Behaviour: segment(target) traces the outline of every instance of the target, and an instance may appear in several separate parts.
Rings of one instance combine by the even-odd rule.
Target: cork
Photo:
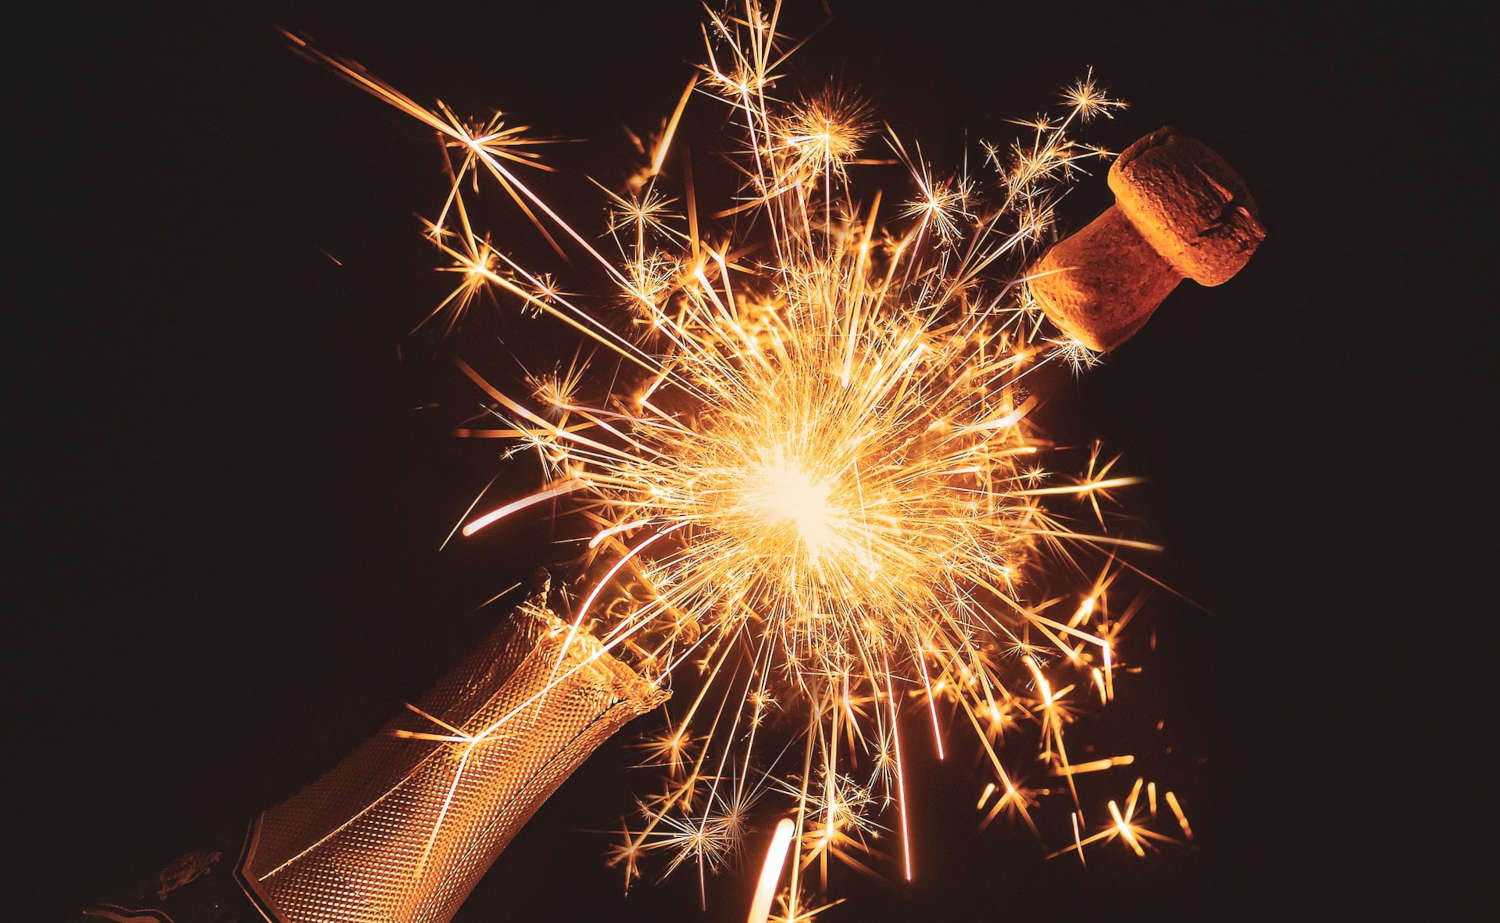
[[[1164,127],[1134,142],[1118,157],[1108,173],[1108,182],[1116,203],[1076,233],[1055,245],[1028,271],[1031,291],[1050,320],[1064,333],[1096,351],[1111,351],[1133,336],[1184,277],[1206,286],[1218,286],[1234,276],[1247,262],[1266,235],[1249,189],[1237,173],[1209,146]]]

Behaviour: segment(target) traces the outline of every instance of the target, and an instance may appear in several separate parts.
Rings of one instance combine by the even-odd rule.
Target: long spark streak
[[[583,488],[587,485],[578,479],[571,479],[552,487],[538,491],[530,495],[497,508],[465,525],[461,531],[464,536],[470,536],[499,520],[513,513],[548,500]]]
[[[897,787],[897,799],[900,815],[900,825],[903,855],[903,869],[906,880],[912,880],[911,854],[906,805],[905,783],[903,774],[897,717],[896,701],[888,669],[886,674],[888,699],[890,707],[891,732],[895,759]]]
[[[746,923],[766,923],[776,894],[782,868],[795,831],[796,824],[790,817],[783,817],[778,821],[762,865],[748,917]]]

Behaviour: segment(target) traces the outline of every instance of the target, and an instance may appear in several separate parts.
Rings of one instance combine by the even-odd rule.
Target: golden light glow
[[[749,470],[742,499],[753,521],[744,532],[745,538],[752,541],[767,534],[779,534],[789,526],[795,531],[788,538],[800,543],[801,549],[810,561],[817,561],[825,551],[835,555],[847,549],[836,546],[837,536],[833,525],[839,514],[830,502],[831,485],[810,475],[801,465],[787,460],[783,452],[775,451],[771,459]]]
[[[781,818],[777,824],[761,868],[747,923],[766,923],[777,892],[782,868],[795,831],[795,822],[790,818]]]
[[[1058,480],[1040,462],[1051,446],[1032,422],[1043,365],[1089,365],[1098,358],[1051,333],[1018,274],[1048,234],[1056,202],[1079,169],[1106,153],[1073,138],[1079,125],[1119,107],[1089,76],[1064,92],[1062,111],[1021,124],[1029,136],[1006,147],[984,144],[988,183],[965,170],[946,176],[889,128],[880,137],[867,102],[832,84],[804,97],[781,92],[790,42],[776,30],[780,9],[745,0],[734,14],[707,12],[706,63],[687,86],[658,137],[638,145],[647,160],[609,201],[605,243],[571,227],[524,183],[518,169],[541,166],[523,130],[462,122],[441,106],[429,111],[349,63],[306,49],[361,87],[438,130],[458,154],[451,190],[427,236],[463,271],[460,306],[483,287],[505,302],[559,319],[622,362],[608,389],[592,397],[581,371],[535,380],[527,401],[509,395],[464,363],[459,367],[488,396],[499,427],[461,433],[511,439],[537,455],[547,483],[465,523],[468,536],[522,509],[565,495],[594,524],[583,563],[590,577],[568,635],[590,632],[656,682],[696,689],[648,750],[669,778],[611,856],[631,882],[647,852],[667,850],[669,870],[691,860],[702,878],[738,850],[750,807],[762,794],[788,798],[796,813],[777,823],[750,920],[768,919],[782,851],[796,848],[775,919],[808,919],[806,870],[815,864],[826,887],[829,858],[862,870],[886,860],[875,844],[896,830],[904,875],[914,876],[904,749],[923,743],[901,727],[908,705],[924,709],[938,755],[949,723],[970,723],[991,775],[978,807],[1011,814],[1035,831],[1031,808],[1055,792],[1018,786],[996,752],[1001,739],[1031,728],[1041,769],[1066,780],[1074,849],[1118,837],[1139,853],[1151,837],[1112,801],[1108,829],[1084,838],[1076,778],[1131,764],[1131,755],[1070,763],[1064,732],[1081,709],[1113,700],[1120,630],[1136,611],[1110,612],[1117,551],[1156,547],[1109,531],[1104,510],[1114,491],[1137,482],[1091,454],[1083,478]],[[555,247],[562,239],[606,285],[616,310],[588,310],[471,230],[464,180],[487,173]],[[702,99],[730,115],[741,191],[721,209],[703,209],[672,148],[686,107]],[[1053,619],[1037,588],[1090,552],[1105,558],[1096,581]],[[884,192],[858,190],[856,166],[900,164],[911,187],[883,209]],[[1088,513],[1094,528],[1075,528],[1072,516]]]

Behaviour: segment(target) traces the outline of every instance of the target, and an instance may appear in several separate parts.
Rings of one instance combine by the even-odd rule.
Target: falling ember
[[[1106,770],[1118,766],[1130,765],[1134,760],[1133,755],[1125,755],[1069,765],[1055,767],[1050,771],[1055,775],[1075,775]]]
[[[1186,817],[1180,806],[1178,800],[1172,791],[1165,792],[1165,799],[1177,821],[1185,837],[1190,840],[1193,839],[1193,833]]]
[[[692,861],[701,877],[739,854],[759,798],[790,798],[795,816],[777,822],[750,912],[751,923],[769,919],[787,853],[793,858],[779,905],[787,920],[807,919],[804,872],[816,862],[825,888],[829,858],[864,871],[891,859],[877,842],[894,832],[906,879],[913,876],[905,750],[930,744],[940,756],[949,724],[972,724],[992,777],[982,797],[1036,829],[1030,810],[1048,792],[1021,787],[996,746],[1023,724],[1035,731],[1042,771],[1067,778],[1074,849],[1119,836],[1139,853],[1144,829],[1110,801],[1111,827],[1085,838],[1074,777],[1131,764],[1130,755],[1070,764],[1064,731],[1081,708],[1114,700],[1120,631],[1137,608],[1112,613],[1108,595],[1120,551],[1155,547],[1108,531],[1102,507],[1133,482],[1091,456],[1085,477],[1060,480],[1042,464],[1050,447],[1032,421],[1043,366],[1094,362],[1088,350],[1050,331],[1016,270],[1035,254],[1071,177],[1105,152],[1073,138],[1080,125],[1121,107],[1088,77],[1066,90],[1061,111],[1026,123],[1030,136],[1007,149],[985,145],[993,190],[982,196],[977,175],[944,176],[891,130],[879,139],[868,103],[840,88],[798,98],[778,92],[790,45],[777,30],[778,11],[747,0],[737,16],[708,13],[706,64],[687,86],[624,192],[610,191],[606,254],[526,186],[523,169],[543,167],[525,130],[424,108],[359,68],[294,42],[358,86],[438,131],[450,159],[451,188],[427,234],[463,281],[441,310],[466,307],[481,290],[560,320],[621,361],[608,391],[591,398],[581,370],[534,382],[531,396],[507,394],[465,363],[459,367],[490,400],[496,429],[464,428],[464,436],[508,439],[538,456],[546,483],[464,523],[464,536],[545,501],[566,501],[593,524],[582,565],[589,576],[563,646],[589,635],[657,683],[688,686],[684,709],[649,747],[669,777],[664,793],[647,800],[614,856],[631,882],[645,853],[664,852],[668,871]],[[473,229],[465,198],[480,175],[491,179],[554,246],[581,255],[619,309],[587,311],[542,273],[527,270]],[[702,210],[690,181],[669,190],[684,109],[702,99],[730,115],[742,189],[724,208]],[[1100,575],[1067,622],[1046,616],[1041,579],[1102,551]],[[856,169],[876,143],[908,172],[911,190],[893,206],[881,191],[859,192]],[[935,737],[901,735],[910,709]],[[1164,796],[1187,833],[1173,794]]]

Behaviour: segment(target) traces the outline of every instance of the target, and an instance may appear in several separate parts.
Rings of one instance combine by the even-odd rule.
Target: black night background
[[[583,176],[614,185],[632,162],[626,132],[655,130],[703,52],[696,4],[654,2],[515,3],[132,9],[53,28],[91,34],[103,57],[67,39],[31,84],[66,97],[17,133],[92,137],[56,180],[28,177],[39,218],[12,217],[47,253],[17,277],[45,277],[38,298],[13,296],[6,424],[4,623],[8,841],[19,860],[6,919],[62,919],[112,882],[142,873],[289,794],[325,769],[445,670],[505,606],[475,607],[561,552],[540,516],[437,550],[454,521],[495,471],[532,484],[535,465],[496,462],[496,447],[447,435],[478,399],[450,363],[456,355],[500,377],[572,356],[574,338],[558,324],[488,307],[454,340],[406,332],[446,291],[413,212],[429,213],[445,183],[430,132],[289,52],[277,26],[305,33],[426,103],[438,96],[461,112],[507,111],[542,134],[586,140],[547,151],[559,171],[534,185],[582,230],[599,227],[602,198]],[[1115,150],[1164,123],[1213,145],[1251,185],[1270,236],[1240,275],[1216,290],[1183,283],[1137,337],[1077,382],[1065,377],[1039,419],[1062,442],[1099,440],[1149,483],[1124,493],[1125,508],[1167,551],[1137,560],[1208,612],[1156,590],[1147,609],[1159,640],[1098,752],[1132,749],[1184,795],[1198,842],[1141,861],[1120,848],[1049,860],[1024,828],[1001,821],[980,834],[973,802],[985,778],[964,745],[941,764],[920,747],[913,754],[915,883],[839,875],[831,921],[1319,918],[1393,909],[1399,891],[1429,885],[1419,857],[1460,844],[1395,827],[1464,810],[1463,782],[1443,768],[1483,747],[1448,744],[1429,722],[1465,654],[1433,649],[1474,642],[1439,626],[1448,607],[1408,605],[1399,587],[1459,532],[1421,518],[1489,469],[1458,460],[1494,438],[1494,18],[1485,5],[868,3],[786,0],[788,31],[813,36],[788,69],[806,85],[839,76],[936,164],[955,165],[980,137],[1004,141],[1086,68],[1132,107],[1084,135]],[[606,745],[543,807],[475,892],[458,920],[743,920],[752,870],[711,880],[704,914],[692,873],[622,891],[603,836],[654,776],[627,770],[645,716]],[[490,195],[483,221],[509,250],[547,264],[536,232]],[[1066,200],[1062,226],[1077,229],[1111,201],[1099,169]],[[684,138],[706,165],[723,139],[707,106],[690,107]],[[85,264],[113,275],[98,296],[80,290]],[[1455,377],[1445,384],[1416,370],[1425,356]],[[864,182],[900,189],[900,173],[875,169]],[[1469,572],[1456,552],[1446,573]]]

